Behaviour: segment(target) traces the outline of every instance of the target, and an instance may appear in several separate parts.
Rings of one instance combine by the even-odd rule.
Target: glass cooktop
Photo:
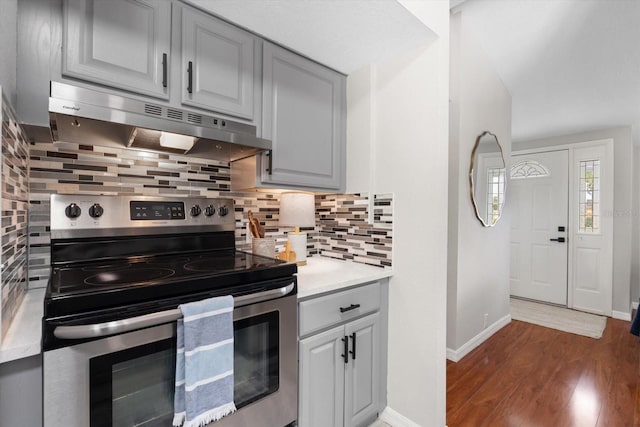
[[[151,287],[171,283],[178,284],[196,279],[211,278],[211,286],[215,286],[215,278],[235,273],[252,272],[259,277],[260,272],[284,264],[278,260],[233,250],[220,250],[190,255],[169,255],[146,257],[133,257],[125,259],[93,262],[80,265],[53,268],[50,289],[52,295],[68,295],[80,293],[92,293],[104,290],[144,286]]]
[[[298,271],[295,263],[288,263],[275,259],[229,249],[188,254],[122,258],[118,260],[96,261],[68,266],[53,266],[45,300],[45,317],[51,317],[92,312],[97,310],[154,303],[167,298],[188,298],[192,295],[205,293],[209,296],[228,295],[238,295],[272,289],[278,280],[290,278]]]

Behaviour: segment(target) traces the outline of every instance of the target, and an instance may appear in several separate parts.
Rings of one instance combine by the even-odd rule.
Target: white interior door
[[[563,305],[567,305],[567,271],[568,249],[567,240],[568,220],[568,150],[518,155],[512,155],[511,180],[507,199],[512,208],[511,227],[511,265],[510,278],[511,294],[514,296]]]

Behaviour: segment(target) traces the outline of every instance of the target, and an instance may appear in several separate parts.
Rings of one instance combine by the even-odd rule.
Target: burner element
[[[138,268],[134,269],[104,271],[89,277],[83,281],[88,285],[104,286],[117,285],[123,285],[134,284],[168,277],[174,274],[174,270],[163,268]]]

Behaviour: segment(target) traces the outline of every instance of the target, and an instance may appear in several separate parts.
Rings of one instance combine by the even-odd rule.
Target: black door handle
[[[560,237],[556,238],[551,238],[550,241],[554,241],[558,242],[563,243],[566,241],[565,237]]]
[[[162,82],[163,87],[166,88],[167,86],[167,54],[165,53],[163,53],[162,60],[162,69],[163,73]]]
[[[360,307],[360,304],[352,304],[348,307],[340,307],[340,312],[342,313],[356,309]]]
[[[190,62],[189,60],[187,69],[188,77],[188,81],[187,92],[191,94],[193,89],[192,85],[193,81],[193,65],[191,60]]]
[[[346,336],[345,336],[341,339],[342,341],[344,346],[343,349],[343,354],[341,354],[341,357],[343,357],[344,363],[347,364],[349,359],[348,341],[348,337]]]
[[[353,332],[350,336],[352,340],[352,351],[349,351],[349,352],[352,356],[352,360],[355,360],[356,358],[356,332]]]
[[[268,159],[267,172],[270,174],[268,175],[272,175],[273,163],[273,155],[272,150],[268,150],[265,155],[266,155]]]

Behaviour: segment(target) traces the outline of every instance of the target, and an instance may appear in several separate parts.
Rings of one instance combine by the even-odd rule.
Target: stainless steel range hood
[[[217,117],[195,113],[158,104],[51,81],[51,95],[49,99],[49,110],[51,134],[54,141],[71,142],[89,145],[106,146],[182,154],[195,157],[227,161],[232,161],[248,157],[271,148],[271,141],[256,137],[256,127],[254,126]]]

